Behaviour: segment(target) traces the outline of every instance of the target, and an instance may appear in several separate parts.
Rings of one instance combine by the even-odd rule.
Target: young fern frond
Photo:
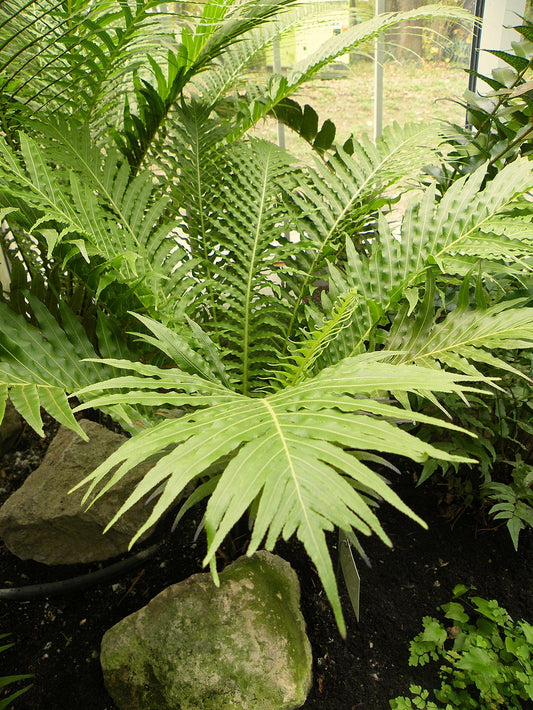
[[[187,405],[189,412],[180,418],[165,421],[129,440],[79,486],[90,484],[89,492],[103,493],[141,460],[163,454],[117,513],[110,526],[133,505],[157,488],[163,491],[139,535],[176,504],[177,499],[190,483],[200,484],[211,466],[223,460],[227,461],[216,473],[216,486],[206,509],[206,527],[209,545],[205,563],[211,563],[222,540],[253,503],[256,514],[248,554],[252,554],[265,540],[266,549],[272,549],[280,534],[285,539],[296,533],[316,566],[342,632],[345,628],[333,569],[323,532],[337,526],[348,532],[375,533],[387,543],[387,537],[366,500],[378,496],[421,523],[379,476],[370,470],[356,455],[361,452],[376,451],[406,455],[419,462],[432,455],[455,461],[457,457],[439,451],[399,428],[394,422],[406,417],[403,408],[377,402],[370,397],[378,391],[420,392],[428,388],[427,369],[411,366],[389,365],[379,362],[380,355],[362,356],[346,360],[312,378],[262,398],[245,397],[199,377],[132,363],[110,361],[112,365],[139,374],[99,383],[80,391],[79,396],[98,395],[92,402],[96,407],[114,403]],[[432,392],[468,392],[470,379],[464,376],[438,372],[430,378]],[[440,421],[409,412],[408,418],[441,425]]]
[[[188,337],[171,330],[157,321],[136,314],[132,314],[153,334],[135,333],[138,339],[155,347],[162,352],[184,372],[202,377],[212,382],[218,382],[229,388],[231,384],[219,353],[211,340],[199,325],[187,318],[192,333]]]
[[[278,388],[295,385],[310,376],[316,362],[322,353],[338,336],[341,331],[349,325],[359,301],[357,290],[353,290],[339,297],[335,303],[330,317],[316,330],[305,334],[305,338],[292,346],[290,354],[280,368],[276,370],[273,377],[277,383]]]

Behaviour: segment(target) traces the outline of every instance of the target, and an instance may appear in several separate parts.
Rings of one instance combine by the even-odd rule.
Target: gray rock
[[[221,586],[216,588],[209,574],[197,574],[163,591],[146,606],[123,620],[107,631],[102,640],[101,659],[105,683],[119,710],[223,710],[227,708],[246,710],[276,710],[301,708],[311,687],[312,654],[299,604],[299,583],[295,573],[287,562],[263,550],[249,558],[241,557],[220,574]]]
[[[103,530],[137,483],[150,467],[145,465],[135,469],[100,499],[88,511],[81,507],[81,502],[85,489],[69,494],[70,489],[92,471],[125,441],[125,437],[110,431],[94,422],[83,420],[79,423],[90,439],[86,443],[74,432],[61,427],[52,442],[42,463],[8,499],[0,509],[0,536],[10,551],[22,559],[32,559],[49,565],[82,563],[104,560],[126,552],[131,539],[149,515],[149,510],[140,503],[126,514],[104,535]]]
[[[23,422],[22,418],[10,401],[7,401],[4,416],[0,424],[0,455],[9,452],[16,444],[22,432],[23,426]]]

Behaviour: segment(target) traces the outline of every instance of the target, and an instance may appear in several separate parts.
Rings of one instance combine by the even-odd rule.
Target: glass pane
[[[464,123],[464,108],[447,99],[460,98],[469,83],[465,69],[469,67],[471,44],[471,29],[446,20],[402,25],[385,37],[383,122],[426,121],[434,117]],[[321,72],[317,78],[303,85],[294,97],[302,106],[308,102],[317,112],[321,122],[330,117],[337,127],[337,141],[342,143],[352,134],[373,133],[374,75],[374,42],[369,42],[354,52],[344,56]],[[284,34],[279,45],[279,56],[284,74],[331,36],[347,31],[350,26],[374,17],[374,0],[323,0],[303,3],[290,13],[304,13],[301,23]],[[409,10],[428,3],[421,0],[386,0],[385,11]],[[254,131],[256,135],[277,140],[277,128],[275,120],[268,120]],[[256,68],[258,76],[272,70],[273,61],[272,48],[267,48]],[[286,130],[286,146],[303,158],[307,151],[298,138]],[[442,0],[440,4],[474,10],[475,0]]]

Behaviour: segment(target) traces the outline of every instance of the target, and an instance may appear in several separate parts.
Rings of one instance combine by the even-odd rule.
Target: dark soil
[[[475,586],[479,596],[497,599],[515,619],[523,618],[533,622],[533,536],[529,530],[522,534],[518,554],[514,551],[506,528],[488,529],[479,514],[467,510],[452,526],[442,515],[438,486],[414,487],[413,473],[406,473],[394,486],[407,503],[429,523],[428,533],[387,506],[380,511],[381,519],[394,544],[393,552],[372,538],[364,543],[373,567],[369,568],[361,562],[361,622],[355,620],[343,583],[341,587],[349,634],[345,642],[340,636],[315,571],[298,542],[279,543],[276,551],[292,564],[301,581],[303,610],[314,655],[314,684],[304,709],[330,710],[386,710],[389,699],[405,692],[412,681],[429,687],[434,679],[430,670],[408,668],[408,641],[419,632],[423,615],[434,615],[437,606],[450,600],[454,586],[459,583]],[[19,710],[115,710],[115,706],[104,687],[98,659],[101,637],[108,628],[143,605],[165,587],[201,570],[203,540],[193,541],[202,511],[193,511],[174,534],[164,533],[160,550],[149,562],[120,578],[80,592],[22,602],[0,600],[0,633],[11,633],[16,646],[1,655],[1,675],[12,673],[34,673],[32,688],[13,705]],[[50,567],[17,559],[0,543],[0,587],[20,586],[64,579],[96,569],[98,565]],[[16,488],[39,462],[47,445],[26,431],[18,445],[18,450],[0,460],[0,503]],[[228,559],[239,552],[228,548],[224,554]],[[332,555],[336,556],[336,539],[331,538]]]

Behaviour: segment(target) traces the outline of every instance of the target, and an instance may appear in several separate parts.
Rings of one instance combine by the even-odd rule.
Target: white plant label
[[[344,533],[339,529],[339,541],[338,545],[339,557],[339,562],[343,575],[351,602],[357,621],[359,621],[360,605],[360,576],[355,561],[352,550],[352,545]]]

